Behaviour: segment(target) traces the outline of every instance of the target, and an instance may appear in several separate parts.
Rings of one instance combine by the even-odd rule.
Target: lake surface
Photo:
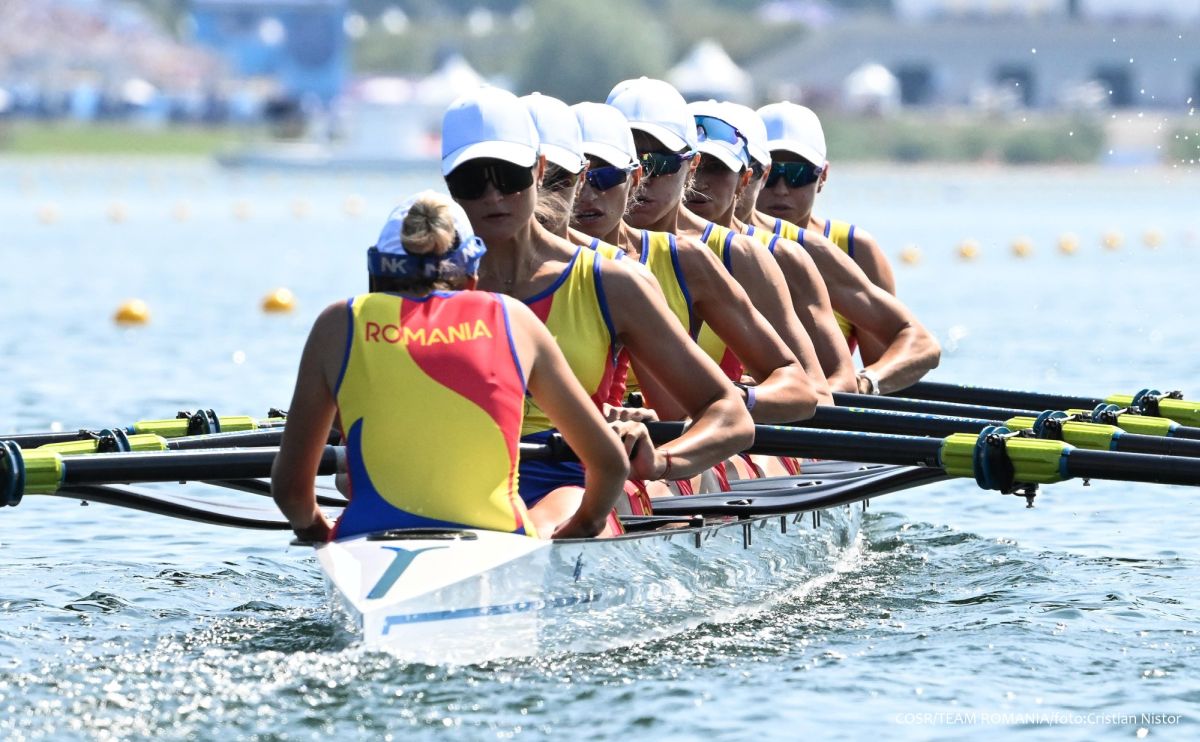
[[[1200,732],[1200,492],[1180,487],[1070,482],[1044,488],[1035,508],[963,481],[877,498],[865,517],[862,538],[838,571],[817,582],[780,584],[781,599],[757,611],[620,651],[556,656],[457,668],[399,665],[387,655],[364,652],[334,635],[315,561],[281,534],[221,529],[64,499],[32,496],[0,513],[0,735],[7,739],[76,738],[432,738],[450,728],[460,738],[731,739],[861,738],[952,739],[1011,732],[1056,739],[1196,738]],[[108,426],[200,408],[258,416],[287,405],[304,336],[321,307],[365,288],[364,254],[393,204],[416,189],[439,185],[435,170],[382,176],[228,173],[198,160],[8,160],[0,168],[0,433]],[[858,223],[877,236],[895,261],[900,292],[946,347],[937,380],[1105,396],[1152,386],[1199,394],[1200,173],[1177,170],[928,168],[899,165],[834,168],[820,211]],[[132,297],[146,300],[153,319],[144,327],[123,330],[110,320],[118,304]],[[279,285],[293,290],[299,307],[292,314],[264,315],[260,299]],[[979,257],[963,262],[955,251],[967,238],[979,242]],[[1009,246],[1028,238],[1033,254],[1016,259]],[[917,265],[899,262],[906,245],[920,247]],[[1066,233],[1079,244],[1072,256],[1057,249]]]

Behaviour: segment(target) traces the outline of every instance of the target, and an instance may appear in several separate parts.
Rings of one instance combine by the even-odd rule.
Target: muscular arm
[[[606,261],[603,265],[602,282],[619,340],[636,360],[640,379],[646,374],[680,406],[692,422],[684,436],[659,447],[659,451],[672,454],[670,477],[677,479],[694,475],[749,447],[753,441],[753,423],[738,392],[722,374],[719,368],[688,336],[672,314],[652,277],[632,270],[622,262]]]
[[[867,368],[879,374],[881,390],[886,393],[910,386],[939,364],[940,347],[934,338],[919,322],[907,307],[893,296],[871,282],[863,271],[833,243],[809,231],[806,235],[804,246],[813,258],[826,282],[833,308],[844,316],[861,331],[874,337],[885,349]]]
[[[833,314],[829,293],[813,259],[798,242],[782,239],[777,240],[774,255],[784,274],[795,310],[813,343],[821,367],[832,391],[857,392],[854,363],[849,348]]]
[[[730,245],[733,276],[742,287],[752,303],[795,356],[817,394],[819,404],[833,404],[831,394],[813,343],[800,321],[792,304],[784,276],[777,262],[757,241],[744,235],[736,235]]]
[[[677,238],[678,255],[696,311],[739,359],[756,382],[756,404],[752,412],[756,421],[769,423],[801,420],[813,416],[817,397],[813,383],[777,331],[755,307],[745,291],[705,245],[685,238]]]
[[[894,274],[891,265],[874,236],[865,230],[856,227],[854,237],[854,260],[872,282],[895,297],[896,289]]]
[[[620,441],[610,428],[571,371],[560,349],[547,329],[523,303],[510,297],[504,297],[518,354],[525,368],[529,392],[551,420],[584,465],[585,483],[583,498],[578,510],[568,523],[573,533],[577,525],[581,533],[592,535],[600,532],[607,516],[620,495],[629,472],[629,462]]]
[[[334,358],[340,359],[346,340],[346,303],[338,302],[326,308],[315,322],[303,351],[279,453],[272,467],[271,483],[272,497],[297,534],[316,540],[327,540],[331,525],[317,506],[314,483],[320,460],[337,409],[332,391],[339,368],[334,367]]]

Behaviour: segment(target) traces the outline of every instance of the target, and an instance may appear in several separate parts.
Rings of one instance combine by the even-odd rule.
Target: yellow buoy
[[[960,259],[967,261],[975,259],[979,254],[980,250],[980,246],[978,242],[971,239],[963,240],[958,246],[957,253]]]
[[[184,200],[180,200],[173,205],[172,212],[172,218],[176,221],[183,222],[188,221],[191,217],[191,207],[188,201]]]
[[[1118,231],[1114,230],[1110,230],[1103,235],[1102,244],[1105,249],[1112,251],[1118,250],[1122,247],[1124,240],[1124,236]]]
[[[900,252],[900,260],[904,263],[910,265],[915,265],[921,261],[921,251],[918,246],[910,244],[905,246]]]
[[[343,203],[343,210],[346,216],[352,218],[356,218],[360,216],[364,213],[366,206],[366,201],[362,196],[356,195],[351,195],[346,197]]]
[[[1152,249],[1156,249],[1162,245],[1164,238],[1162,231],[1156,228],[1149,228],[1143,236],[1144,245],[1148,248]]]
[[[295,307],[295,296],[287,287],[280,287],[272,291],[264,297],[261,307],[264,312],[275,313],[284,313],[292,311]]]
[[[233,214],[236,219],[240,221],[248,220],[251,216],[252,210],[249,202],[243,199],[234,202],[233,207]]]
[[[1020,237],[1013,241],[1011,248],[1014,255],[1019,258],[1024,258],[1032,255],[1034,248],[1032,241],[1026,237]]]
[[[128,217],[128,208],[122,201],[115,201],[109,205],[107,212],[107,216],[110,221],[117,224],[125,222]]]
[[[44,225],[48,225],[56,223],[59,220],[60,212],[58,205],[52,202],[41,205],[37,211],[37,218],[40,223]]]
[[[311,211],[311,205],[307,200],[300,198],[295,198],[291,204],[291,214],[297,219],[302,219],[308,216]]]
[[[1078,250],[1079,240],[1075,234],[1071,233],[1066,233],[1061,235],[1058,241],[1058,248],[1061,253],[1068,255],[1073,254]]]
[[[147,323],[150,319],[148,305],[142,299],[133,299],[123,302],[117,309],[113,317],[114,322],[121,325],[142,325]]]

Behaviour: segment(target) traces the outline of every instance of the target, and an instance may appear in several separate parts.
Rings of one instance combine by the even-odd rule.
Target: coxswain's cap
[[[467,215],[461,206],[444,194],[426,190],[412,196],[392,211],[382,229],[376,244],[368,250],[368,270],[371,275],[404,278],[416,277],[439,278],[450,278],[446,271],[454,273],[460,270],[465,277],[477,274],[480,260],[487,251],[483,241],[475,235]],[[433,201],[446,207],[455,227],[455,242],[446,252],[413,254],[406,250],[402,240],[404,222],[414,204],[424,200]]]

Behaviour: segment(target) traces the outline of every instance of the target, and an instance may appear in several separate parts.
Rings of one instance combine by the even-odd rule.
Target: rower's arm
[[[832,396],[813,343],[800,321],[792,304],[783,273],[775,259],[754,238],[736,234],[730,245],[733,278],[742,286],[753,305],[782,339],[797,359],[816,391],[819,404],[833,404]]]
[[[677,253],[692,299],[693,308],[738,358],[757,383],[754,389],[756,400],[751,414],[757,422],[772,423],[791,422],[809,418],[814,414],[817,401],[817,392],[811,379],[777,331],[756,308],[745,291],[704,244],[680,238],[677,242]]]
[[[833,307],[862,332],[874,337],[885,349],[877,359],[865,367],[879,376],[881,392],[886,393],[908,387],[938,365],[940,358],[940,345],[902,302],[872,282],[853,260],[830,241],[811,232],[806,235],[804,246],[813,258],[826,281]]]
[[[328,539],[332,526],[317,505],[314,484],[321,456],[336,414],[336,402],[332,391],[340,369],[336,366],[347,343],[346,314],[349,310],[345,302],[338,302],[325,309],[314,324],[302,354],[295,387],[278,454],[272,467],[271,488],[273,499],[299,537],[321,542]]]
[[[814,345],[821,367],[832,391],[857,392],[854,362],[848,345],[833,314],[829,293],[813,259],[799,243],[779,238],[776,243],[774,255],[784,274],[795,310]]]
[[[578,510],[560,528],[559,536],[591,537],[600,533],[610,512],[616,503],[629,472],[629,461],[620,442],[576,378],[552,335],[527,306],[511,297],[503,297],[513,331],[512,336],[527,379],[528,390],[584,465],[585,477],[584,493]]]
[[[720,369],[685,332],[670,311],[660,290],[652,278],[629,269],[625,261],[607,261],[603,264],[602,283],[618,338],[638,362],[639,378],[646,373],[683,408],[692,421],[682,436],[659,447],[658,452],[670,455],[670,470],[663,475],[675,480],[691,477],[746,449],[752,444],[754,435],[753,421],[746,410],[740,393],[723,375]]]
[[[897,296],[894,273],[891,265],[875,237],[865,230],[856,227],[854,235],[854,260],[872,282],[893,296]]]

